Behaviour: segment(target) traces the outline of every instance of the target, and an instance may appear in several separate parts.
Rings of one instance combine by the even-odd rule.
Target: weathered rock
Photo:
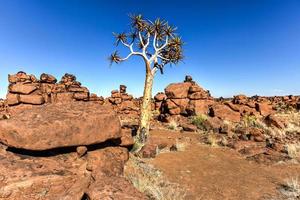
[[[87,151],[88,150],[86,146],[78,146],[76,149],[76,150],[78,157],[81,157],[85,155]]]
[[[54,95],[53,94],[53,98],[52,102],[56,102],[65,103],[74,101],[74,93],[68,92],[64,92],[66,93],[58,93]]]
[[[260,112],[261,115],[264,116],[271,115],[269,114],[273,113],[272,107],[269,103],[265,102],[261,103],[256,103],[256,109],[259,113]]]
[[[23,103],[36,105],[40,105],[44,103],[45,103],[45,98],[44,100],[43,96],[39,95],[20,95],[20,102]]]
[[[19,83],[14,84],[10,84],[9,87],[9,91],[13,93],[24,94],[29,94],[36,90],[37,89],[37,85],[35,84],[28,84],[17,82]]]
[[[29,75],[28,75],[24,72],[21,71],[16,74],[14,75],[8,75],[8,79],[9,83],[25,82],[32,82],[31,78],[33,78]]]
[[[57,82],[57,79],[53,76],[52,75],[43,73],[42,75],[41,73],[40,80],[42,83],[52,83],[53,84]]]
[[[7,104],[10,106],[16,105],[20,103],[19,94],[16,94],[8,93],[6,97]]]
[[[217,104],[211,107],[209,115],[212,117],[218,117],[223,120],[227,120],[233,122],[239,122],[241,120],[241,116],[239,112],[236,112],[229,108],[228,106],[220,104]]]
[[[220,119],[216,117],[210,117],[208,118],[203,123],[203,125],[206,130],[211,130],[217,133],[220,131],[223,126],[223,121]]]
[[[269,114],[271,115],[266,116],[264,120],[267,125],[270,126],[274,126],[280,129],[286,128],[285,127],[285,126],[284,122],[277,118],[274,114]]]
[[[88,100],[89,98],[89,93],[80,92],[78,93],[74,93],[74,98],[77,100]]]
[[[192,115],[208,114],[209,110],[210,107],[216,103],[212,100],[191,100],[188,105],[186,109],[189,114]]]
[[[161,93],[157,93],[154,97],[155,100],[158,101],[163,101],[167,99],[167,97],[164,93],[160,92]]]
[[[181,123],[180,125],[184,131],[192,132],[196,132],[197,130],[197,126],[193,125],[194,124],[185,123]]]
[[[133,145],[134,144],[134,140],[132,136],[132,129],[126,128],[122,128],[121,132],[122,136],[121,137],[121,141],[120,146],[127,147],[129,147]]]
[[[165,89],[165,93],[168,98],[176,99],[177,98],[186,98],[188,97],[188,93],[189,89],[192,84],[193,83],[187,82],[183,82],[185,83],[173,83],[168,85]]]
[[[44,106],[38,106],[15,115],[8,120],[2,120],[0,123],[0,141],[5,144],[13,147],[31,150],[41,150],[71,146],[78,146],[95,144],[107,141],[108,140],[121,138],[121,132],[119,119],[116,116],[110,106],[102,106],[98,104],[83,102],[72,102],[74,103],[62,104],[51,104]]]

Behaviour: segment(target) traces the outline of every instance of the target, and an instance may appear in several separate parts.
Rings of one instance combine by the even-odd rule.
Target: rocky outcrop
[[[139,110],[139,102],[138,100],[133,98],[133,96],[127,93],[126,90],[127,87],[124,85],[120,85],[120,86],[119,90],[115,90],[111,91],[111,97],[107,98],[106,103],[112,105],[117,113],[121,115],[125,115],[129,117],[131,117],[138,118]]]
[[[72,146],[92,145],[114,139],[120,139],[121,135],[120,122],[111,107],[87,102],[73,102],[75,103],[63,104],[51,104],[44,106],[38,106],[20,113],[12,116],[10,119],[0,121],[0,141],[8,146],[30,150],[44,150]]]
[[[77,101],[97,101],[103,103],[103,97],[98,97],[94,94],[90,94],[88,88],[81,86],[81,83],[77,81],[75,76],[71,74],[65,74],[59,83],[57,83],[57,79],[53,76],[45,73],[41,74],[40,79],[38,79],[33,75],[29,75],[24,72],[19,72],[13,75],[8,75],[8,79],[9,83],[8,92],[6,99],[7,105],[12,106],[22,104],[43,105],[41,104],[48,103],[66,102]]]
[[[119,119],[113,110],[110,105],[100,105],[94,102],[70,102],[68,103],[58,103],[33,106],[11,116],[11,118],[0,120],[0,198],[11,200],[48,199],[80,200],[85,199],[95,200],[102,199],[114,199],[118,200],[125,199],[146,199],[144,195],[135,189],[132,184],[125,179],[123,175],[124,164],[128,159],[128,149],[120,146],[121,142],[127,144],[132,140],[132,136],[121,132],[121,127]]]
[[[169,85],[165,88],[165,93],[159,93],[154,97],[155,101],[155,108],[161,110],[162,114],[179,115],[186,115],[199,114],[200,112],[208,112],[208,108],[204,111],[202,103],[206,103],[213,99],[211,98],[209,91],[206,91],[193,81],[191,76],[187,76],[184,82],[180,83],[173,83]]]

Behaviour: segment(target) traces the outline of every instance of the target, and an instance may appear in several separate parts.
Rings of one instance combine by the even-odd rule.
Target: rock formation
[[[93,102],[69,102],[67,103],[47,104],[34,107],[14,115],[9,119],[4,119],[0,121],[0,140],[4,145],[0,144],[0,198],[11,200],[48,199],[56,199],[77,200],[88,199],[92,200],[105,199],[145,199],[144,195],[137,191],[123,176],[124,163],[128,160],[128,150],[121,146],[122,138],[121,128],[119,120],[112,108],[108,105],[104,106]]]
[[[81,83],[77,81],[75,76],[71,74],[65,74],[59,83],[57,83],[57,79],[51,75],[42,73],[39,80],[33,75],[28,75],[24,72],[19,72],[13,75],[8,75],[8,79],[9,83],[8,92],[6,99],[8,105],[11,106],[22,104],[41,105],[45,103],[67,102],[76,101],[96,101],[103,102],[103,97],[98,97],[94,94],[90,94],[88,88],[81,86]]]

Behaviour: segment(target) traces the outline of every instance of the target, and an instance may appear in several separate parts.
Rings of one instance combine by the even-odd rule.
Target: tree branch
[[[166,39],[164,45],[163,45],[157,50],[159,51],[166,47],[168,43],[168,36],[166,36]]]
[[[133,55],[137,55],[141,56],[145,59],[147,59],[147,57],[145,57],[143,53],[139,52],[135,52],[133,49],[133,44],[135,43],[133,43],[130,45],[122,41],[121,41],[123,45],[129,48],[130,50],[130,54],[128,54],[128,56],[124,58],[121,58],[121,61],[124,61],[131,57]]]
[[[157,57],[163,60],[169,61],[171,59],[168,59],[158,54]]]

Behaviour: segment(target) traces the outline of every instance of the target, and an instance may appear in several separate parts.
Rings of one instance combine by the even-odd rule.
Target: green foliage
[[[198,129],[205,130],[206,130],[205,125],[204,127],[204,122],[208,119],[207,115],[203,114],[202,114],[200,115],[199,115],[192,117],[191,122],[192,124],[196,125]]]
[[[246,128],[247,127],[257,127],[257,125],[258,125],[256,116],[252,115],[245,115],[243,118],[243,122]]]

